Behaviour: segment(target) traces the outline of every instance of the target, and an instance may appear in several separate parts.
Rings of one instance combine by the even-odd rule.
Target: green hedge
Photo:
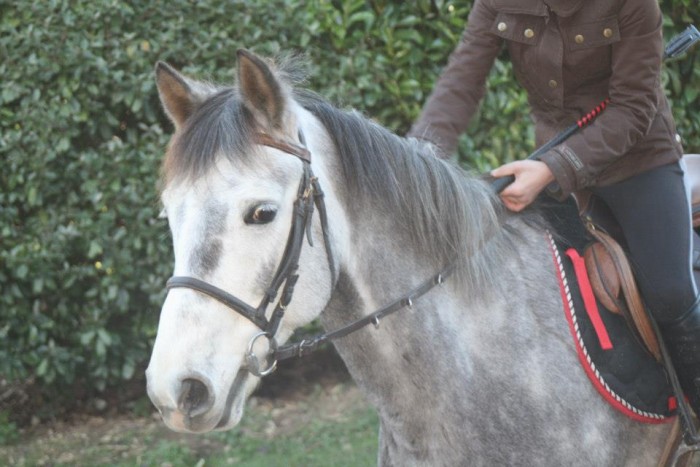
[[[304,52],[308,59],[308,86],[342,106],[358,108],[399,133],[404,133],[417,115],[447,57],[460,37],[471,1],[345,1],[237,0],[146,2],[41,0],[12,2],[0,0],[0,161],[0,375],[7,381],[37,381],[55,401],[93,396],[104,389],[134,378],[147,360],[172,259],[167,228],[157,217],[160,208],[156,194],[159,162],[171,130],[161,111],[153,81],[153,65],[163,59],[190,74],[217,82],[231,82],[236,48],[246,47],[266,56],[286,52]],[[460,147],[462,161],[482,170],[524,155],[532,149],[533,137],[523,93],[514,84],[509,64],[499,61],[490,77],[488,97]],[[695,64],[695,56],[668,66],[665,77],[682,133],[689,149],[700,153],[700,118],[690,110],[699,108],[700,67]],[[668,36],[690,22],[700,23],[693,0],[664,0]]]

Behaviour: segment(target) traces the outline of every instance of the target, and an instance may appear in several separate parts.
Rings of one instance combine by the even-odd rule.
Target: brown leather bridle
[[[301,356],[317,349],[327,341],[347,335],[371,323],[378,327],[380,319],[405,307],[412,307],[413,301],[444,281],[454,271],[454,263],[401,298],[380,309],[337,330],[281,347],[276,344],[275,336],[287,307],[291,301],[298,276],[297,271],[304,238],[313,246],[311,227],[314,209],[318,209],[331,279],[331,288],[336,284],[336,270],[330,243],[324,195],[317,178],[313,174],[311,167],[311,152],[306,148],[303,134],[299,132],[299,144],[278,140],[265,133],[256,133],[255,143],[274,148],[298,158],[303,164],[303,171],[294,203],[292,222],[285,249],[280,263],[259,305],[254,307],[224,290],[197,278],[186,276],[172,276],[166,283],[166,289],[181,288],[193,289],[222,303],[253,323],[261,331],[252,337],[247,349],[245,368],[257,377],[266,376],[275,370],[278,361]],[[267,368],[262,369],[253,349],[255,342],[262,337],[267,338],[269,347]],[[268,321],[266,316],[268,308],[281,290],[281,295]]]

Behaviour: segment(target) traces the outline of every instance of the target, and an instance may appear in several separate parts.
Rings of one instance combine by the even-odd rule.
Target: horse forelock
[[[166,185],[175,179],[194,180],[206,173],[215,163],[218,156],[223,154],[230,158],[235,157],[246,162],[251,158],[252,137],[255,127],[253,117],[243,104],[235,87],[229,87],[220,89],[195,108],[183,127],[173,135],[165,156],[162,167],[162,176]]]

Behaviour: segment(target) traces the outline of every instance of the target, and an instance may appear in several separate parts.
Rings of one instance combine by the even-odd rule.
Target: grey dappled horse
[[[298,281],[274,339],[283,344],[295,329],[319,317],[325,329],[337,329],[401,297],[449,265],[457,267],[453,275],[400,311],[334,342],[355,381],[378,411],[380,419],[379,464],[402,466],[510,465],[603,466],[656,464],[670,426],[634,423],[607,405],[581,370],[562,306],[552,255],[542,222],[534,209],[520,215],[505,212],[487,184],[435,156],[429,145],[396,136],[356,113],[338,110],[308,91],[294,89],[292,74],[243,50],[239,54],[237,87],[217,87],[190,79],[161,63],[157,68],[157,82],[162,102],[176,129],[164,160],[162,198],[172,233],[175,258],[174,276],[190,278],[231,295],[240,308],[263,301],[285,252],[308,163],[324,192],[328,220],[324,235],[318,211],[309,227],[314,247],[304,242],[299,253]],[[245,401],[259,382],[245,354],[265,355],[272,341],[268,336],[258,339],[262,325],[196,288],[171,288],[162,309],[157,337],[147,373],[149,395],[170,428],[188,433],[230,429],[241,420]]]

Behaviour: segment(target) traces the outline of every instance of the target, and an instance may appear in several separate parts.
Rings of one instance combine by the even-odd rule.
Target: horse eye
[[[265,224],[271,222],[275,218],[277,211],[276,207],[270,204],[263,204],[255,207],[250,210],[245,216],[244,221],[247,224]]]

